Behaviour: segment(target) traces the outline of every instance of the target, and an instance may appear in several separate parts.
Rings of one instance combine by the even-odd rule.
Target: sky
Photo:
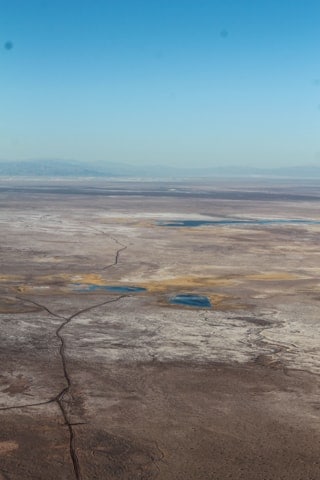
[[[266,167],[320,164],[320,0],[0,0],[0,159],[4,161],[31,159],[68,159],[92,162],[112,162],[146,165],[203,166],[247,166]]]

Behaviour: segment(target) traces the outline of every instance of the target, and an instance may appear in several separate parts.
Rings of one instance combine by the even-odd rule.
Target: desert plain
[[[319,181],[269,180],[143,181],[7,179],[0,181],[0,357],[0,480],[153,480],[319,480],[320,476],[320,200]],[[176,295],[204,296],[211,306],[173,304]]]

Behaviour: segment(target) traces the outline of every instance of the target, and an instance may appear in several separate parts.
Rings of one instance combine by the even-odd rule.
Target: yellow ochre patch
[[[196,276],[186,276],[182,277],[173,277],[165,279],[153,280],[141,283],[140,286],[147,288],[148,291],[152,292],[163,292],[169,289],[197,288],[206,287],[214,287],[225,286],[233,284],[236,280],[232,278],[206,277]]]

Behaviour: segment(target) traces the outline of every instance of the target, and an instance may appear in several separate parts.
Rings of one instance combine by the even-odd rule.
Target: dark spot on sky
[[[4,48],[7,50],[11,50],[13,47],[13,42],[9,41],[6,41],[4,44]]]
[[[320,78],[318,78],[314,80],[314,84],[317,86],[320,86]]]
[[[226,29],[222,29],[220,32],[220,37],[223,38],[227,38],[229,34],[229,33]]]

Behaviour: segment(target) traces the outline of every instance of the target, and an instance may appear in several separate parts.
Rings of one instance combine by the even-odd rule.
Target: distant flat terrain
[[[0,318],[1,330],[0,419],[0,479],[65,480],[121,479],[200,480],[317,480],[320,476],[319,447],[320,375],[320,252],[320,189],[318,180],[216,180],[120,181],[81,179],[4,179],[0,180]]]

